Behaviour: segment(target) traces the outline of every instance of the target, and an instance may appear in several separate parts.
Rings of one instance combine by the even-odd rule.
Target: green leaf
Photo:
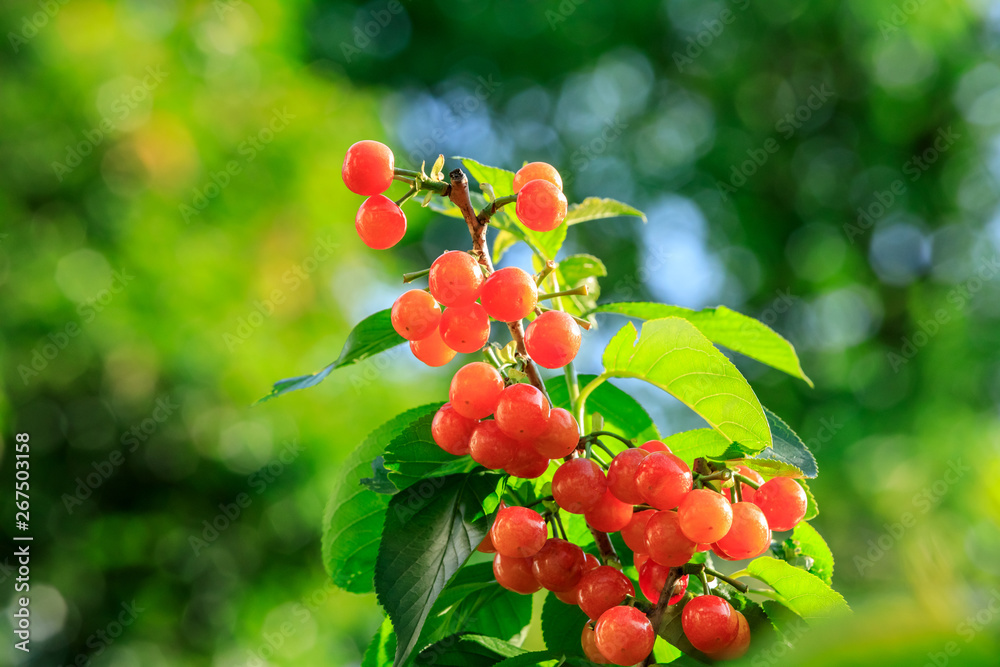
[[[568,290],[586,285],[588,289],[588,295],[577,295],[556,298],[556,307],[573,315],[581,316],[593,309],[600,294],[600,285],[597,278],[607,276],[607,270],[601,260],[590,254],[576,254],[567,257],[559,262],[554,274],[559,286],[558,291]]]
[[[384,457],[384,465],[387,470],[387,480],[399,490],[405,489],[416,483],[429,479],[473,470],[477,465],[467,456],[457,457],[442,450],[433,440],[431,427],[435,412],[426,414],[412,423],[387,445]]]
[[[765,408],[765,412],[772,435],[772,445],[758,453],[755,458],[778,461],[792,465],[801,471],[806,478],[814,478],[819,474],[815,458],[797,434],[777,415]]]
[[[385,618],[378,631],[372,639],[364,655],[362,662],[361,667],[384,667],[393,663],[396,644],[390,620]]]
[[[610,341],[603,354],[605,375],[642,379],[670,393],[692,409],[729,440],[758,451],[771,445],[770,430],[762,407],[750,386],[732,363],[691,323],[677,316],[645,322],[639,334],[631,323],[626,324]]]
[[[815,498],[806,482],[801,479],[794,480],[802,487],[806,494],[807,500],[807,506],[806,513],[804,517],[806,521],[816,518],[819,514],[818,507]]]
[[[588,197],[579,203],[571,205],[568,209],[566,220],[566,225],[572,225],[592,220],[612,218],[623,216],[637,216],[645,223],[647,220],[645,214],[631,206],[609,198]]]
[[[509,231],[499,229],[492,243],[492,260],[494,264],[498,264],[505,253],[518,242],[521,240],[517,235]]]
[[[763,476],[768,478],[781,476],[785,477],[798,478],[804,477],[802,471],[790,464],[768,459],[748,458],[732,461],[737,465],[744,465],[758,472]]]
[[[627,438],[637,440],[640,444],[646,441],[659,438],[659,432],[652,419],[643,407],[627,393],[615,386],[605,382],[596,388],[587,401],[588,411],[601,413],[605,421],[605,429],[620,434]],[[563,376],[554,376],[545,382],[553,406],[572,410],[567,383]],[[596,377],[592,375],[579,375],[578,382],[582,388]]]
[[[550,593],[546,595],[542,610],[541,621],[541,627],[544,641],[547,649],[568,655],[582,656],[583,652],[580,640],[583,628],[588,619],[585,613],[577,606],[561,602],[555,595]]]
[[[369,489],[376,493],[392,495],[400,490],[389,480],[389,470],[385,467],[384,456],[377,456],[371,464],[373,475],[371,478],[365,478],[361,479],[361,483]]]
[[[495,667],[556,667],[562,663],[561,655],[552,651],[534,651],[536,652],[525,653],[515,657],[506,659],[498,663]]]
[[[817,576],[775,558],[762,557],[754,560],[746,567],[749,573],[775,590],[781,598],[780,602],[803,618],[809,624],[851,613],[850,609],[843,597]]]
[[[387,444],[416,420],[437,410],[434,404],[416,408],[403,413],[377,428],[358,446],[341,466],[341,473],[336,482],[325,514],[322,547],[324,565],[336,585],[349,592],[368,593],[373,591],[372,576],[389,497],[372,492],[361,485],[361,480],[372,473],[371,461],[382,454]]]
[[[290,392],[315,386],[321,382],[335,370],[364,360],[372,356],[406,342],[391,326],[391,309],[386,309],[375,313],[358,323],[350,333],[337,360],[317,373],[280,380],[274,384],[271,393],[259,400],[259,403]]]
[[[490,636],[471,634],[449,636],[423,650],[417,659],[417,664],[453,667],[491,667],[508,658],[523,655],[525,651],[514,645]]]
[[[696,458],[702,457],[723,460],[743,457],[754,452],[738,443],[730,442],[724,435],[713,429],[706,428],[687,431],[672,435],[662,440],[674,454],[690,465]]]
[[[808,624],[800,616],[777,601],[766,600],[760,603],[773,628],[790,646],[802,638],[803,634],[808,631]]]
[[[762,322],[722,306],[697,311],[677,306],[644,302],[623,302],[606,304],[597,307],[594,312],[615,313],[646,320],[660,319],[666,317],[681,317],[691,322],[711,341],[805,381],[812,387],[814,383],[804,374],[794,348],[788,341]]]
[[[520,595],[502,588],[496,582],[491,563],[480,563],[462,568],[440,594],[430,614],[421,637],[421,645],[437,641],[449,635],[468,632],[496,637],[519,645],[531,620],[532,600],[531,596]]]
[[[484,538],[488,526],[482,503],[495,491],[500,476],[493,473],[475,473],[436,478],[433,489],[426,493],[413,491],[394,495],[389,503],[375,567],[375,589],[379,602],[391,618],[397,637],[396,665],[403,665],[416,646],[423,626],[439,594]]]
[[[834,560],[831,550],[821,535],[808,523],[801,521],[792,532],[792,539],[797,541],[802,553],[813,558],[813,564],[809,571],[831,586],[834,569]]]

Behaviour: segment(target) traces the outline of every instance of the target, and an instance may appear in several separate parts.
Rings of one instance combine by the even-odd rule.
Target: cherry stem
[[[739,481],[733,486],[736,502],[743,502],[742,489],[742,485]]]
[[[421,177],[421,173],[417,171],[400,168],[393,168],[394,176],[399,177],[404,177],[412,179],[416,178]]]
[[[575,402],[578,397],[580,392],[579,385],[574,363],[572,361],[563,367],[564,374],[566,378],[568,389],[569,398],[571,403]]]
[[[487,221],[501,208],[506,205],[517,201],[517,194],[507,196],[498,198],[482,209],[477,216],[477,219],[483,222]]]
[[[734,472],[732,476],[737,480],[756,490],[760,487],[760,484],[749,478],[741,474]]]
[[[545,265],[542,270],[535,275],[534,278],[536,285],[540,286],[552,271],[556,268],[557,264],[551,260],[547,260]]]
[[[531,507],[543,502],[554,500],[554,496],[549,495],[538,499],[524,506],[525,507]]]
[[[585,413],[586,401],[590,394],[608,378],[603,374],[596,377],[587,384],[581,391],[574,406],[575,416],[581,428],[585,428]]]
[[[597,530],[588,524],[588,527],[595,541],[604,564],[614,566],[621,570],[621,562],[612,543],[607,533]]]
[[[584,296],[589,294],[589,289],[587,285],[583,285],[570,290],[566,290],[550,293],[545,293],[538,296],[539,301],[551,299],[560,297],[577,295]]]
[[[598,446],[610,456],[613,458],[615,457],[615,453],[609,448],[599,441],[599,440],[595,438],[591,440],[592,444]]]
[[[704,568],[701,568],[698,573],[699,580],[701,581],[703,588],[703,593],[707,595],[712,594],[719,595],[719,593],[714,591],[710,590],[709,584],[706,573]]]
[[[420,188],[419,189],[415,182],[411,187],[400,199],[395,202],[398,207],[401,207],[403,204],[416,195]]]
[[[429,274],[430,268],[419,271],[413,272],[403,274],[403,284],[409,283],[413,281]]]
[[[592,323],[588,320],[572,315],[571,314],[572,319],[582,328],[589,331],[592,327]],[[540,305],[535,307],[539,309],[543,312],[553,311],[558,309]]]
[[[620,441],[630,448],[636,447],[632,441],[622,436],[609,431],[599,430],[598,431],[594,431],[587,435],[586,438],[593,438],[595,439],[599,436],[606,436],[614,438]]]
[[[749,589],[748,585],[730,576],[725,575],[717,571],[707,567],[703,567],[702,572],[710,575],[731,585],[742,593],[746,593]]]

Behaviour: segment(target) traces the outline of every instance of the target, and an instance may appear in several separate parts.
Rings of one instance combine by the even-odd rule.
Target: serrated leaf
[[[807,506],[806,513],[804,517],[806,521],[816,518],[819,514],[819,512],[815,497],[812,493],[811,490],[804,480],[800,479],[794,480],[802,487],[806,494],[807,500]]]
[[[493,637],[473,634],[451,635],[424,649],[417,659],[417,663],[423,665],[439,665],[443,667],[491,667],[505,659],[526,653],[523,649]]]
[[[372,492],[361,484],[361,480],[372,473],[371,461],[382,454],[386,446],[410,424],[421,417],[436,411],[436,405],[426,405],[403,413],[375,429],[349,456],[343,464],[326,510],[322,540],[322,550],[324,564],[335,585],[349,592],[366,593],[373,591],[372,576],[389,497]]]
[[[439,478],[436,489],[427,493],[402,493],[392,496],[387,510],[375,567],[375,588],[378,599],[392,621],[397,638],[396,666],[403,665],[417,645],[421,630],[439,594],[483,539],[487,529],[487,521],[482,504],[495,490],[500,476],[493,473],[472,473]]]
[[[800,616],[809,624],[849,614],[851,610],[842,596],[817,576],[775,558],[762,557],[751,561],[747,568],[751,575],[770,586],[781,598],[780,602]]]
[[[681,432],[670,436],[662,440],[670,449],[672,453],[684,460],[689,465],[697,458],[701,457],[719,460],[724,460],[743,457],[754,452],[738,443],[731,442],[719,432],[713,429],[706,428]]]
[[[736,368],[693,324],[682,318],[671,317],[644,322],[640,334],[631,323],[626,324],[610,341],[603,354],[605,375],[642,379],[670,393],[701,416],[713,428],[730,440],[756,451],[772,445],[770,431],[764,411],[752,389]]]
[[[605,429],[635,440],[640,444],[646,441],[659,438],[659,432],[651,417],[637,401],[625,392],[612,384],[605,382],[596,388],[587,400],[588,410],[598,412],[604,417]],[[545,382],[553,406],[571,410],[568,387],[565,378],[561,376],[555,376]],[[591,375],[579,375],[578,382],[582,388],[596,377]]]
[[[369,489],[376,493],[392,495],[400,491],[389,479],[389,470],[385,467],[384,456],[378,456],[372,463],[372,477],[360,479],[361,483]]]
[[[385,667],[393,663],[396,643],[390,620],[385,618],[378,631],[371,640],[362,660],[361,667]]]
[[[768,478],[781,476],[795,478],[802,478],[803,474],[801,470],[789,464],[768,459],[748,458],[733,460],[734,465],[744,465],[758,472],[763,476]]]
[[[384,458],[388,481],[399,490],[403,490],[421,481],[463,472],[470,472],[478,466],[467,456],[457,457],[442,450],[433,440],[431,429],[434,413],[421,416],[398,435],[387,445]]]
[[[691,322],[711,341],[805,381],[812,387],[813,383],[804,373],[796,353],[791,343],[762,322],[722,306],[697,311],[677,306],[645,302],[624,302],[599,305],[594,312],[614,313],[645,320],[650,320],[668,317],[681,317]]]
[[[546,646],[549,650],[558,652],[569,656],[584,656],[580,640],[583,628],[588,619],[587,615],[577,606],[563,603],[553,594],[548,593],[545,598],[542,609],[541,622],[542,635]]]
[[[834,569],[834,560],[831,550],[821,535],[808,523],[801,521],[792,532],[792,539],[797,541],[803,554],[810,556],[813,560],[813,564],[809,571],[831,586]]]
[[[350,333],[337,360],[320,371],[311,375],[300,376],[281,380],[275,383],[270,394],[260,399],[259,403],[290,392],[315,386],[321,382],[335,370],[364,360],[372,356],[406,342],[393,328],[391,322],[391,309],[386,309],[375,313],[358,323]]]
[[[473,633],[491,636],[520,645],[525,631],[531,619],[532,598],[514,593],[502,588],[496,582],[491,563],[482,563],[463,567],[440,594],[428,618],[420,643],[427,644],[457,633]]]
[[[612,218],[624,216],[632,216],[639,217],[645,224],[647,220],[645,214],[631,206],[610,198],[588,197],[581,202],[568,207],[566,222],[567,226],[593,220]]]
[[[771,600],[766,600],[761,603],[762,608],[767,616],[769,621],[776,632],[788,645],[793,645],[809,630],[808,623],[800,616],[779,602]]]
[[[772,445],[758,453],[755,458],[778,461],[792,465],[801,471],[806,478],[815,478],[818,473],[817,463],[813,455],[795,432],[777,415],[765,408],[765,412],[772,435]]]

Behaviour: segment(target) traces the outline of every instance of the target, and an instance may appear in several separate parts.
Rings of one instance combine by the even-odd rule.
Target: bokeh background
[[[1000,633],[1000,264],[1000,65],[1000,5],[977,1],[754,0],[369,2],[31,0],[0,7],[0,295],[2,533],[13,532],[13,432],[31,433],[33,649],[28,660],[4,629],[0,665],[356,665],[381,619],[374,596],[354,596],[328,588],[318,552],[322,513],[340,462],[371,429],[406,408],[445,397],[449,370],[426,370],[400,351],[339,371],[319,387],[253,407],[274,380],[316,370],[335,358],[351,325],[401,294],[400,273],[424,268],[443,249],[468,245],[464,225],[411,205],[406,239],[390,252],[370,252],[351,229],[359,198],[346,191],[338,174],[346,146],[364,137],[393,146],[399,166],[414,168],[443,152],[515,169],[525,160],[547,160],[562,169],[571,201],[591,195],[616,197],[648,212],[649,223],[621,218],[572,227],[566,251],[594,251],[606,260],[602,300],[651,299],[693,307],[723,304],[767,321],[796,345],[815,387],[738,359],[762,400],[807,439],[819,461],[817,525],[838,557],[835,583],[858,613],[845,627],[806,634],[792,651],[765,651],[753,664],[994,664]],[[633,386],[666,434],[697,425],[669,396]],[[589,335],[577,367],[593,373],[614,320]],[[5,545],[0,570],[5,629],[10,622],[14,575]],[[528,255],[514,250],[504,261],[525,264]]]

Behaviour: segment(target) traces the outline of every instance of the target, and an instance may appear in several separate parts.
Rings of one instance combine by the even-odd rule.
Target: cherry
[[[538,454],[529,442],[514,441],[515,445],[514,454],[509,463],[503,467],[511,476],[526,479],[534,479],[539,477],[547,471],[549,464],[549,459]]]
[[[473,431],[469,443],[469,453],[474,461],[487,468],[494,470],[502,469],[509,464],[516,453],[517,443],[502,432],[493,419],[477,423]]]
[[[498,553],[494,556],[493,567],[494,574],[498,583],[504,588],[520,594],[531,594],[541,589],[541,585],[535,580],[532,570],[532,559],[506,556]]]
[[[581,635],[581,644],[584,654],[589,661],[598,664],[610,664],[608,660],[601,653],[597,647],[596,640],[596,635],[594,630],[588,621],[584,626]]]
[[[613,663],[619,665],[633,665],[645,659],[653,649],[656,635],[648,618],[636,608],[627,606],[617,606],[607,610],[600,616],[595,625],[596,644],[601,654]]]
[[[674,509],[692,488],[692,477],[690,469],[684,461],[672,454],[655,451],[641,461],[636,471],[636,484],[642,496],[648,504],[662,510]]]
[[[437,412],[432,420],[431,431],[434,442],[445,451],[456,456],[461,456],[469,453],[470,442],[474,429],[479,422],[473,419],[469,419],[458,413],[451,403],[445,403]]]
[[[518,440],[530,440],[540,435],[546,430],[550,412],[549,403],[540,390],[529,384],[520,383],[506,387],[502,392],[494,413],[497,424],[505,434]]]
[[[457,251],[449,251],[438,257],[432,264],[429,275],[429,286],[430,292],[437,302],[445,306],[464,306],[475,302],[478,297],[484,281],[483,275],[477,260],[469,253]]]
[[[541,179],[535,179],[524,184],[519,191],[515,209],[517,216],[523,224],[534,231],[543,232],[554,230],[562,223],[567,214],[568,205],[566,197],[558,187],[549,181]]]
[[[609,466],[608,475],[608,488],[618,499],[631,504],[643,504],[645,500],[637,485],[636,475],[640,463],[650,454],[646,450],[635,448],[630,448],[616,455]]]
[[[764,484],[764,479],[758,472],[740,464],[734,471],[754,481],[758,486]],[[754,502],[756,490],[744,483],[740,482],[742,499],[745,502]],[[724,492],[729,497],[731,497],[731,490],[727,488]]]
[[[394,172],[394,155],[389,147],[379,142],[365,139],[354,144],[347,150],[342,168],[342,178],[347,188],[356,194],[367,196],[378,195],[386,191],[392,183]]]
[[[791,478],[785,477],[775,477],[759,487],[754,496],[754,503],[762,510],[772,531],[784,531],[793,529],[805,516],[807,508],[807,497],[803,488]]]
[[[645,535],[649,555],[656,562],[666,566],[681,566],[688,562],[695,552],[697,545],[682,533],[676,512],[668,511],[657,511],[647,522]]]
[[[598,503],[585,513],[585,519],[590,526],[597,530],[608,533],[620,531],[628,524],[632,517],[633,511],[633,505],[621,501],[608,491]]]
[[[567,541],[556,538],[550,538],[533,558],[532,570],[536,580],[547,590],[561,592],[568,591],[577,585],[583,575],[585,564],[585,558],[584,553],[580,547]]]
[[[648,554],[639,552],[633,552],[633,565],[637,571],[641,571],[642,567],[649,559]]]
[[[634,513],[630,521],[625,527],[621,529],[621,535],[626,545],[636,553],[647,553],[647,548],[645,537],[645,531],[646,525],[649,519],[657,510],[646,510]]]
[[[506,267],[493,272],[483,285],[481,293],[481,303],[490,317],[502,322],[514,322],[522,319],[531,313],[537,304],[537,287],[532,276],[518,267]]]
[[[495,409],[504,385],[501,375],[492,365],[482,362],[473,362],[459,369],[453,377],[450,385],[449,398],[451,404],[457,412],[470,419],[482,419],[492,414]]]
[[[735,611],[725,598],[710,594],[698,596],[688,602],[681,614],[682,628],[688,639],[695,648],[709,654],[719,651],[733,642],[737,638],[739,624]]]
[[[575,359],[581,343],[581,330],[574,318],[563,311],[545,311],[527,326],[525,337],[525,346],[530,357],[539,365],[548,369],[562,368]]]
[[[679,504],[677,513],[681,530],[687,538],[696,543],[711,543],[717,541],[729,532],[733,519],[733,514],[730,502],[721,494],[714,491],[702,488],[693,490],[687,494]]]
[[[491,554],[496,553],[496,549],[493,545],[491,537],[489,530],[486,535],[478,546],[476,551],[483,553],[487,553]]]
[[[490,332],[489,318],[481,305],[476,302],[465,306],[457,306],[447,307],[442,314],[440,325],[440,331],[442,338],[446,344],[457,352],[472,353],[481,350],[488,340]]]
[[[671,596],[668,600],[668,605],[673,605],[679,602],[684,596],[687,590],[689,579],[689,575],[683,575],[677,579],[674,585]]]
[[[377,194],[365,200],[359,208],[355,220],[356,230],[365,245],[373,249],[386,249],[392,247],[402,239],[406,230],[406,217],[398,205],[381,194]]]
[[[525,165],[515,173],[513,184],[513,193],[519,193],[525,184],[532,180],[540,179],[548,181],[554,185],[561,191],[563,188],[563,184],[560,174],[554,167],[544,162],[532,162]]]
[[[437,330],[441,317],[441,308],[427,291],[414,289],[406,292],[396,299],[391,310],[391,322],[394,329],[400,336],[411,341],[420,340],[427,337]]]
[[[749,625],[745,617],[741,612],[734,610],[738,624],[737,636],[731,643],[717,652],[709,654],[714,660],[735,660],[745,655],[749,647],[751,636]]]
[[[581,458],[575,458],[560,465],[552,478],[552,493],[557,504],[566,511],[575,514],[582,514],[598,503],[603,497],[607,490],[607,482],[604,473],[598,465],[589,459]]]
[[[569,455],[577,448],[580,436],[577,421],[569,411],[562,408],[551,408],[546,428],[542,433],[533,440],[532,444],[534,448],[540,455],[550,459],[559,459]]]
[[[639,584],[644,596],[652,602],[657,603],[661,597],[663,589],[669,576],[671,568],[660,564],[648,559],[639,570]],[[668,600],[668,605],[674,605],[682,599],[687,589],[689,579],[689,575],[683,575],[676,580],[672,589],[671,596]]]
[[[536,512],[530,508],[511,506],[499,510],[491,530],[491,538],[495,549],[500,555],[522,558],[528,558],[534,556],[542,549],[546,542],[547,531],[545,520]]]
[[[427,365],[433,367],[439,367],[444,365],[451,361],[456,354],[455,350],[446,345],[441,336],[439,331],[436,330],[427,337],[417,341],[410,341],[409,345],[411,350],[415,357]]]
[[[662,442],[658,440],[650,440],[643,444],[640,448],[651,453],[658,452],[671,453],[671,449]]]
[[[726,555],[735,560],[739,560],[751,558],[761,553],[770,545],[771,537],[771,532],[764,514],[757,505],[745,501],[732,504],[732,526],[728,533],[717,540],[716,546],[724,551]]]
[[[577,585],[567,591],[555,592],[556,597],[561,601],[567,604],[579,605],[579,595],[580,582]],[[593,554],[584,553],[585,562],[583,570],[584,576],[588,572],[600,566],[600,562]],[[581,577],[581,582],[584,580]]]
[[[622,603],[629,596],[634,596],[635,592],[631,581],[619,570],[613,567],[605,565],[589,571],[583,574],[578,587],[579,603],[580,608],[593,620],[598,619],[607,610]]]

